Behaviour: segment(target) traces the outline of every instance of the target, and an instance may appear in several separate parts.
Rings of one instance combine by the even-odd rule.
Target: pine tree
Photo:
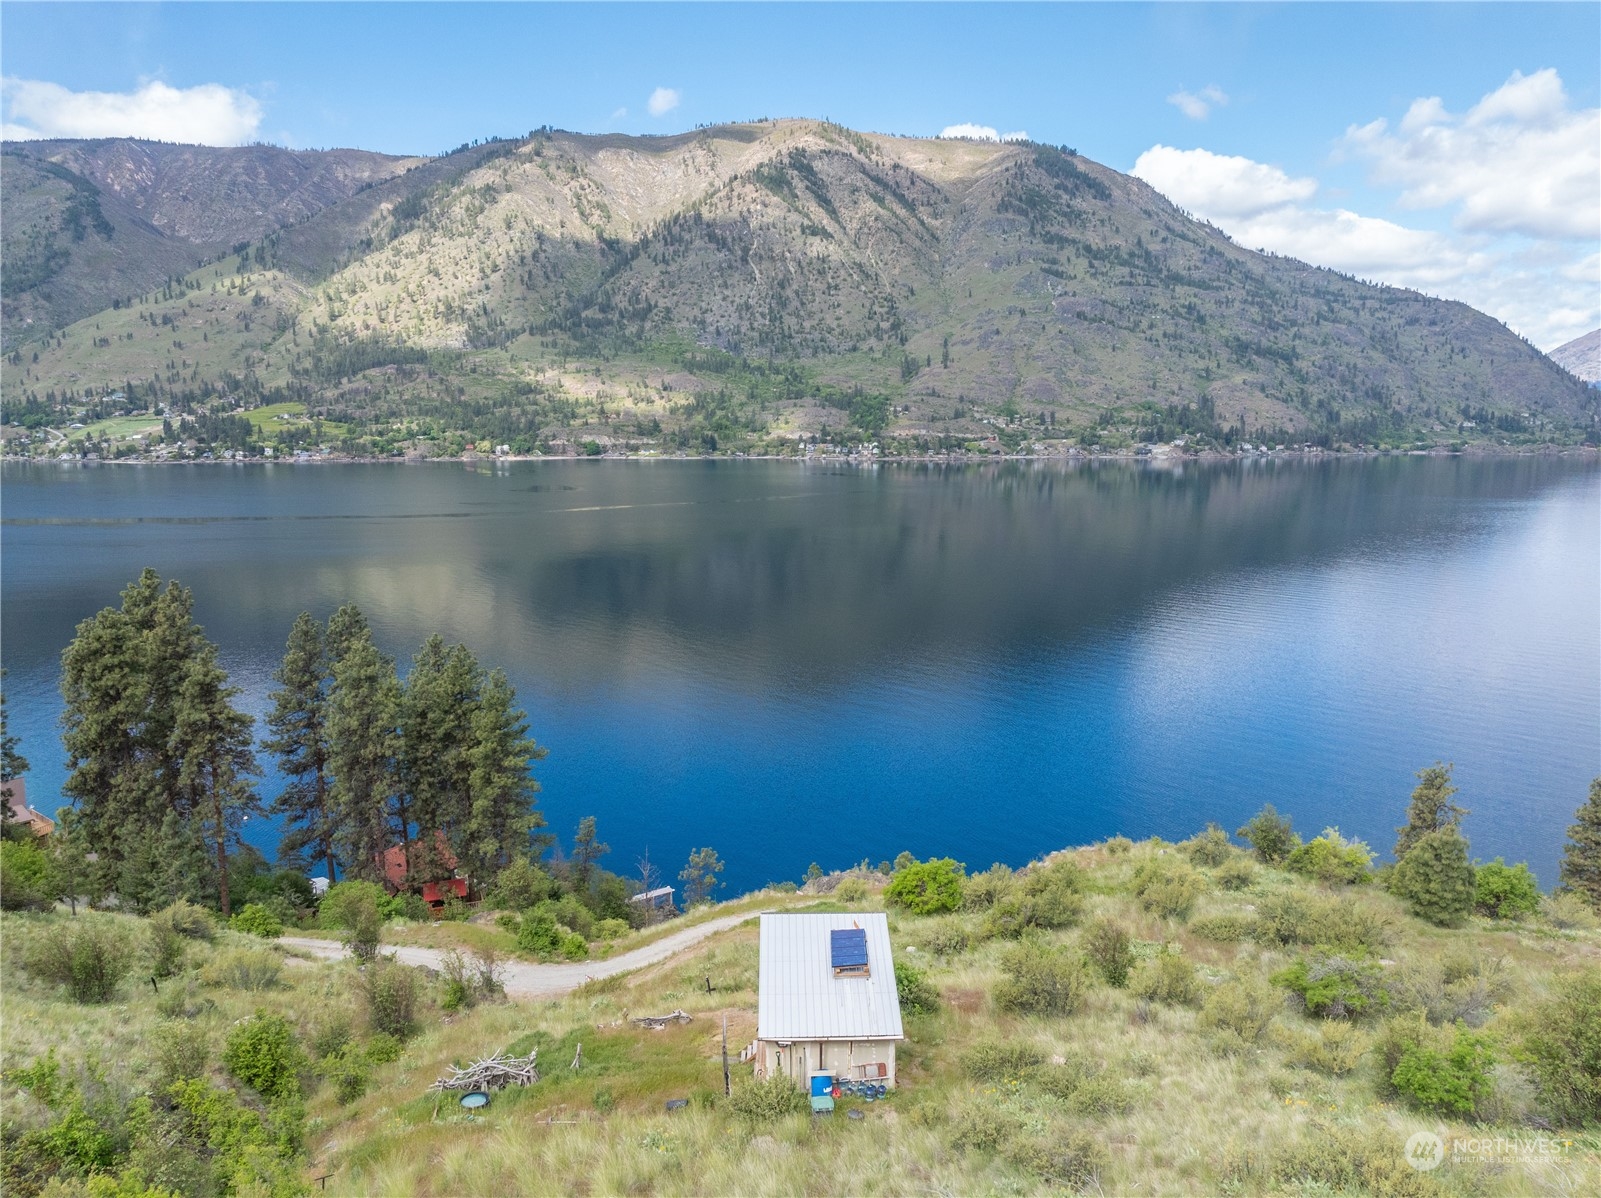
[[[493,670],[484,681],[473,716],[469,762],[470,812],[458,855],[471,877],[488,881],[513,860],[541,849],[535,835],[546,823],[535,805],[539,784],[530,777],[531,764],[548,753],[527,735],[526,714],[515,706],[515,694],[502,670]]]
[[[1439,762],[1418,772],[1419,783],[1412,793],[1407,824],[1397,830],[1399,836],[1393,853],[1398,863],[1422,837],[1439,830],[1457,828],[1468,810],[1451,802],[1451,797],[1459,791],[1451,782],[1452,764]]]
[[[580,819],[570,858],[570,868],[573,891],[581,896],[588,894],[596,862],[611,850],[609,845],[598,841],[595,816],[587,816]]]
[[[334,779],[331,794],[339,830],[339,850],[349,875],[377,881],[381,876],[381,855],[395,842],[390,820],[390,806],[397,792],[396,759],[399,747],[397,728],[401,697],[392,662],[377,649],[363,623],[361,631],[346,643],[334,665],[328,709],[330,760]],[[403,842],[406,838],[406,828],[399,831]]]
[[[52,897],[68,902],[75,916],[79,899],[86,899],[92,906],[104,897],[106,887],[96,862],[90,861],[78,823],[78,813],[68,806],[57,813],[55,828],[47,842],[46,849],[50,861]]]
[[[1472,910],[1476,896],[1475,871],[1468,857],[1468,844],[1455,827],[1451,826],[1427,833],[1416,841],[1393,871],[1390,886],[1392,892],[1409,901],[1416,915],[1440,926],[1458,927]]]
[[[7,672],[0,667],[0,836],[4,833],[11,820],[10,804],[7,800],[11,792],[4,785],[24,775],[31,768],[29,763],[19,750],[19,739],[10,733],[6,710],[6,698],[2,682]]]
[[[684,888],[684,902],[686,907],[709,899],[713,891],[722,885],[717,876],[724,870],[724,865],[714,848],[706,847],[692,852],[685,868],[679,876]]]
[[[1568,829],[1568,839],[1560,869],[1560,881],[1563,888],[1579,895],[1594,909],[1601,913],[1601,777],[1591,781],[1587,800],[1577,811],[1575,824]]]
[[[189,661],[178,695],[171,745],[178,764],[177,779],[182,805],[177,811],[189,819],[195,836],[207,844],[215,864],[215,884],[223,917],[231,915],[228,875],[229,848],[240,843],[243,821],[263,810],[250,779],[260,774],[252,748],[252,718],[232,705],[240,690],[230,685],[217,660],[216,646],[203,641]]]
[[[460,842],[471,815],[470,777],[472,766],[468,756],[473,741],[473,717],[479,701],[482,671],[472,653],[460,644],[448,650],[437,634],[429,638],[416,657],[405,683],[402,707],[400,764],[402,787],[410,797],[409,819],[418,832],[413,866],[423,874],[434,877],[445,872],[438,853],[441,835],[447,844]]]
[[[280,856],[289,857],[309,850],[312,859],[323,861],[330,884],[337,880],[335,846],[339,833],[330,796],[330,747],[327,733],[329,670],[324,629],[308,612],[302,612],[292,626],[283,661],[273,676],[280,686],[270,696],[274,705],[265,722],[273,735],[262,747],[277,757],[278,770],[289,780],[270,810],[285,817],[287,825],[280,847]]]

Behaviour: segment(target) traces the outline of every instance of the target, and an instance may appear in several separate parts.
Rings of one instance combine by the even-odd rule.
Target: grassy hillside
[[[876,1105],[845,1098],[833,1119],[760,1112],[749,1068],[734,1066],[735,1099],[723,1098],[720,1059],[723,1019],[733,1053],[755,1034],[757,942],[753,920],[657,967],[587,985],[563,1000],[439,1009],[447,979],[422,978],[414,1034],[397,1047],[372,1029],[384,1010],[360,999],[364,974],[349,962],[244,968],[244,957],[276,961],[279,951],[232,932],[190,943],[185,967],[161,989],[130,978],[107,1004],[75,1005],[24,966],[36,946],[71,923],[70,915],[4,916],[6,1192],[38,1193],[45,1155],[88,1142],[96,1120],[108,1138],[100,1169],[205,1193],[219,1172],[282,1193],[324,1176],[330,1194],[664,1193],[1087,1193],[1375,1195],[1579,1194],[1601,1188],[1598,932],[1570,899],[1514,921],[1476,915],[1460,930],[1432,927],[1374,884],[1327,883],[1262,865],[1206,835],[1183,845],[1116,841],[1060,854],[1015,876],[1002,867],[965,880],[960,910],[925,917],[891,906],[892,937],[909,1008],[899,1090]],[[302,1059],[294,1095],[266,1102],[220,1063],[240,1021],[257,1011],[283,1015]],[[538,1049],[542,1080],[470,1117],[426,1090],[451,1062]],[[746,909],[881,910],[883,876],[856,871],[745,899]],[[1403,1146],[1416,1131],[1443,1136],[1447,1160],[1427,1173],[1407,1165]],[[201,1091],[235,1114],[238,1147],[195,1114]],[[680,1009],[693,1021],[646,1032],[628,1018]],[[52,1047],[75,1092],[32,1067]],[[135,944],[148,935],[138,920],[105,915]],[[1310,962],[1305,1003],[1292,993],[1296,962]],[[55,1194],[83,1192],[58,1164]],[[1128,935],[1124,980],[1111,927]],[[426,929],[429,939],[449,938],[453,925]]]
[[[803,439],[888,441],[905,450],[1042,445],[1116,448],[1160,440],[1410,446],[1467,440],[1564,441],[1593,433],[1596,395],[1495,321],[1469,308],[1251,252],[1182,213],[1141,182],[1059,148],[870,136],[825,123],[793,120],[712,128],[672,138],[587,137],[544,130],[417,164],[388,163],[345,199],[309,185],[278,201],[279,226],[184,280],[181,291],[209,291],[224,276],[276,280],[246,368],[232,343],[194,345],[154,363],[107,339],[104,311],[7,360],[8,406],[35,401],[51,411],[136,383],[145,404],[302,402],[354,430],[351,450],[436,452],[482,441],[565,453],[584,440],[615,449],[775,451]],[[172,286],[134,300],[139,319],[165,314]],[[176,228],[209,229],[194,202],[166,220]],[[152,186],[143,211],[154,215],[168,194]]]

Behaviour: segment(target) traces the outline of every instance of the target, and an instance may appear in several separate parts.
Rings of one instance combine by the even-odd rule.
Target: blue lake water
[[[381,645],[404,663],[433,630],[507,669],[550,756],[538,768],[542,809],[565,843],[581,815],[596,815],[612,868],[628,874],[645,851],[671,879],[692,848],[709,843],[727,860],[729,891],[900,852],[952,855],[977,868],[1111,835],[1182,837],[1215,819],[1231,830],[1269,800],[1310,836],[1331,823],[1388,851],[1418,767],[1453,760],[1476,856],[1528,860],[1549,887],[1566,827],[1601,764],[1601,474],[1592,458],[1270,461],[1160,468],[1118,464],[847,468],[775,462],[626,462],[157,468],[6,466],[0,496],[0,624],[13,724],[31,761],[30,797],[47,812],[60,801],[58,661],[74,629],[147,565],[194,588],[198,615],[258,715],[294,614],[355,601],[369,614]],[[271,853],[275,832],[264,825],[252,837]]]

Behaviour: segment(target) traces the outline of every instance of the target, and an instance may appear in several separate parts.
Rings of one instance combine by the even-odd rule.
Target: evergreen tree
[[[10,733],[6,710],[6,699],[3,683],[6,671],[0,667],[0,835],[4,834],[11,820],[11,812],[8,800],[10,790],[4,785],[24,775],[30,768],[29,762],[19,751],[19,739]]]
[[[1456,829],[1468,811],[1451,802],[1451,797],[1459,791],[1451,782],[1452,764],[1439,762],[1418,772],[1419,783],[1412,793],[1407,824],[1399,829],[1394,854],[1398,862],[1426,835],[1444,829]]]
[[[409,821],[417,828],[414,868],[431,877],[446,872],[438,853],[441,835],[448,844],[460,843],[471,816],[470,780],[474,714],[478,705],[482,671],[472,653],[460,644],[448,650],[437,634],[429,638],[416,657],[405,683],[402,707],[400,768],[402,788],[410,797]]]
[[[45,846],[50,860],[50,874],[52,897],[68,902],[75,916],[78,900],[85,899],[92,905],[102,900],[107,889],[97,863],[89,860],[78,823],[78,813],[69,806],[59,811],[56,817],[56,826]]]
[[[328,622],[326,637],[326,653],[331,671],[355,643],[371,640],[371,629],[365,616],[355,604],[344,604],[333,613]]]
[[[570,858],[572,890],[580,896],[588,895],[596,862],[610,850],[609,845],[598,841],[595,816],[587,816],[582,818],[578,826]]]
[[[330,795],[330,746],[327,733],[329,669],[324,628],[307,612],[301,612],[292,626],[283,660],[274,676],[280,687],[270,695],[274,705],[265,722],[274,735],[263,743],[264,749],[276,756],[279,770],[289,781],[272,806],[272,812],[287,818],[279,856],[287,858],[303,853],[323,862],[330,883],[337,881],[335,845],[339,834]]]
[[[1293,832],[1291,822],[1288,818],[1280,816],[1273,805],[1268,803],[1234,834],[1251,845],[1259,860],[1270,865],[1276,865],[1284,861],[1300,844],[1299,837]]]
[[[1416,841],[1393,871],[1390,891],[1409,901],[1416,916],[1443,927],[1458,927],[1472,910],[1476,896],[1475,872],[1468,855],[1468,843],[1453,825],[1425,834]]]
[[[710,899],[712,892],[722,884],[718,877],[725,867],[714,848],[706,847],[692,852],[685,868],[679,876],[683,886],[685,907]]]
[[[485,678],[473,716],[469,760],[470,812],[457,852],[462,864],[474,879],[491,879],[508,863],[544,849],[536,832],[546,824],[535,805],[539,784],[530,777],[531,764],[548,754],[529,737],[525,712],[515,706],[515,694],[503,671],[496,669]]]
[[[223,917],[231,915],[228,875],[228,850],[239,843],[243,821],[262,810],[251,779],[260,773],[253,754],[252,718],[232,705],[239,692],[218,664],[216,646],[203,641],[189,661],[177,698],[177,708],[171,746],[178,765],[177,781],[182,806],[177,810],[191,821],[195,836],[207,844],[214,861],[216,890]]]
[[[359,632],[346,643],[334,665],[328,708],[330,760],[334,778],[331,793],[339,831],[339,849],[349,875],[377,881],[381,876],[381,856],[394,842],[389,810],[397,792],[396,759],[399,747],[397,728],[401,697],[392,662],[376,648],[364,623]],[[399,833],[404,843],[407,831],[402,827]]]
[[[1591,781],[1587,800],[1577,811],[1575,824],[1568,829],[1568,839],[1560,869],[1560,881],[1563,888],[1579,895],[1595,910],[1601,911],[1601,777]]]

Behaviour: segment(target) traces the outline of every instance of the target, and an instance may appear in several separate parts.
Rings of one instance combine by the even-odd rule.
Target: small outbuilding
[[[896,1044],[904,1038],[887,921],[884,913],[804,914],[764,914],[760,918],[758,1036],[743,1056],[754,1061],[757,1078],[784,1075],[811,1094],[813,1075],[896,1083]]]

